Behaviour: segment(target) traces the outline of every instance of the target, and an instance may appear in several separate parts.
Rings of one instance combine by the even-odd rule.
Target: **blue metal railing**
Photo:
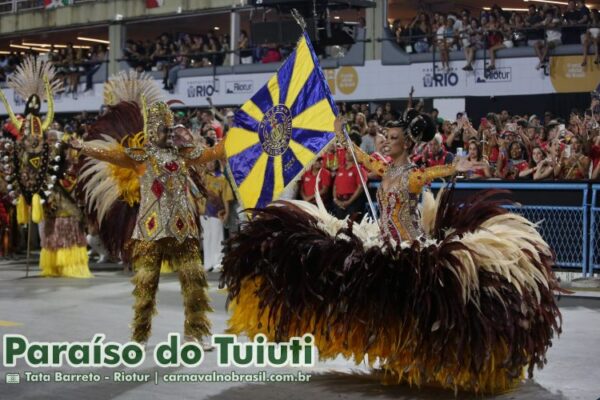
[[[600,204],[598,203],[600,200],[600,184],[591,185],[592,191],[592,199],[590,205],[590,231],[589,244],[590,242],[589,251],[589,275],[593,274],[594,270],[600,270]]]
[[[456,190],[508,189],[514,192],[523,191],[545,191],[580,192],[582,205],[570,206],[539,204],[532,204],[516,206],[510,206],[511,211],[519,214],[538,225],[539,232],[556,254],[556,266],[563,268],[581,268],[584,276],[592,272],[588,265],[589,221],[587,200],[590,187],[587,183],[517,183],[495,182],[456,182]],[[434,190],[442,187],[445,183],[435,182],[431,184]]]

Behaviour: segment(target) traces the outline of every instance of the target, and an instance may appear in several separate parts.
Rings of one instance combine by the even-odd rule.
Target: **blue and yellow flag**
[[[233,126],[228,132],[225,146],[229,169],[238,198],[244,208],[263,208],[272,201],[277,199],[286,186],[298,178],[325,149],[334,138],[334,121],[337,114],[337,109],[307,34],[304,33],[292,54],[288,57],[274,76],[235,114]]]

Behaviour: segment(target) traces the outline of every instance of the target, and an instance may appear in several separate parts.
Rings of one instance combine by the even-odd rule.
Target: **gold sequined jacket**
[[[382,233],[385,237],[393,239],[398,243],[402,241],[412,241],[424,236],[418,205],[419,197],[424,186],[434,179],[451,175],[455,173],[455,167],[451,165],[444,165],[421,169],[412,164],[408,164],[400,170],[393,171],[389,165],[363,152],[358,146],[354,145],[354,150],[358,160],[364,167],[382,177],[393,174],[392,184],[387,190],[383,190],[383,185],[378,186],[377,199],[379,208]]]
[[[99,149],[86,144],[82,147],[82,153],[90,157],[142,172],[140,180],[140,189],[141,195],[140,206],[132,238],[144,241],[154,241],[165,238],[174,238],[180,243],[189,238],[198,239],[198,229],[195,221],[193,201],[190,191],[189,168],[195,165],[200,165],[224,157],[224,147],[222,143],[208,150],[198,147],[181,149],[165,149],[152,145],[148,145],[143,148],[129,148],[124,151]]]

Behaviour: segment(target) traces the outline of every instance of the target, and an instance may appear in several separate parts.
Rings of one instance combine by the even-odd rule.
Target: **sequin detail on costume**
[[[162,149],[151,145],[147,147],[145,156],[137,152],[134,159],[145,159],[146,173],[140,177],[140,186],[142,195],[138,219],[132,238],[147,241],[153,241],[168,237],[175,238],[178,242],[182,242],[187,238],[194,238],[198,236],[196,224],[189,221],[194,221],[192,205],[188,201],[187,169],[185,162],[174,149]]]

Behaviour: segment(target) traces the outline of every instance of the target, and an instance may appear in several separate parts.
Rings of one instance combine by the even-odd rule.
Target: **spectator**
[[[315,194],[315,190],[317,186],[317,175],[319,178],[319,193],[322,200],[327,205],[329,200],[328,195],[332,182],[331,173],[325,168],[323,168],[323,157],[318,157],[316,161],[312,164],[310,169],[303,175],[300,193],[303,200],[316,204]]]
[[[220,47],[221,55],[220,65],[230,65],[231,63],[230,39],[229,35],[222,35],[219,42]]]
[[[362,136],[362,139],[360,147],[365,153],[370,154],[374,152],[376,148],[375,145],[376,137],[378,133],[379,129],[376,119],[373,119],[369,121],[366,135]]]
[[[185,43],[180,46],[178,53],[180,53],[175,57],[175,61],[173,65],[169,70],[167,76],[167,82],[166,89],[172,94],[178,79],[178,75],[179,71],[188,67],[190,60],[189,56],[190,52],[188,44]]]
[[[208,40],[206,51],[211,54],[208,55],[210,61],[209,65],[216,65],[218,66],[223,64],[224,59],[224,55],[221,51],[221,44],[214,36],[210,36]],[[281,55],[280,58],[281,60]],[[269,61],[272,62],[274,61]]]
[[[429,16],[424,12],[420,12],[413,20],[410,25],[408,30],[411,48],[409,49],[417,53],[424,53],[429,51],[430,47],[429,38],[431,34],[431,26]]]
[[[85,91],[93,90],[93,76],[107,60],[107,48],[105,44],[100,44],[93,47],[91,53],[89,60],[85,65],[86,85]]]
[[[468,179],[484,179],[489,178],[492,176],[489,163],[483,158],[482,151],[480,146],[476,140],[470,140],[468,146],[467,159],[469,163],[469,169],[466,171],[465,176]]]
[[[189,48],[191,59],[191,63],[196,67],[203,67],[208,65],[208,61],[204,53],[207,51],[203,36],[201,35],[193,35]]]
[[[216,120],[214,118],[213,112],[210,110],[204,110],[201,115],[201,119],[203,124],[203,129],[207,130],[212,129],[215,131],[216,139],[220,141],[223,137],[223,132],[221,124]]]
[[[500,16],[500,21],[496,22],[494,17],[492,14],[486,28],[488,32],[488,45],[490,57],[490,63],[487,68],[489,70],[495,70],[496,55],[496,51],[506,48],[511,48],[514,46],[512,40],[512,30],[504,16]]]
[[[546,41],[538,41],[534,47],[536,54],[539,59],[539,63],[536,69],[546,68],[548,59],[547,61],[548,52],[562,43],[562,36],[560,28],[560,20],[557,15],[556,8],[546,12],[542,25],[546,28]]]
[[[441,165],[447,165],[452,164],[454,159],[454,155],[446,150],[443,145],[443,140],[442,135],[438,133],[434,137],[428,144],[429,150],[425,152],[425,165],[429,167]]]
[[[267,50],[261,60],[262,64],[267,63],[279,62],[283,59],[280,52],[278,46],[274,44],[270,44],[267,48]]]
[[[143,64],[141,59],[142,57],[139,50],[140,50],[136,44],[133,40],[127,40],[123,52],[124,58],[126,59],[129,66],[139,72],[143,71]]]
[[[243,64],[250,64],[253,62],[252,55],[252,50],[250,49],[250,45],[248,36],[245,30],[241,30],[238,42],[238,47],[239,51],[240,61]]]
[[[454,47],[456,38],[456,33],[454,30],[454,19],[448,18],[441,16],[439,20],[439,26],[436,32],[436,44],[440,54],[440,60],[442,64],[442,70],[449,71],[449,53],[450,49]]]
[[[528,11],[527,15],[525,19],[525,24],[528,29],[527,34],[528,46],[533,47],[539,42],[544,40],[545,35],[542,23],[545,20],[535,5],[532,4],[528,6]]]
[[[523,144],[516,141],[512,141],[509,147],[509,158],[500,171],[500,177],[504,179],[509,179],[511,180],[516,179],[521,176],[520,173],[529,167],[527,160],[527,153],[525,148]]]
[[[523,16],[519,13],[514,13],[511,23],[513,29],[512,38],[513,44],[518,47],[527,46],[528,39],[527,38],[527,33],[526,29],[527,27],[526,22]]]
[[[383,107],[381,106],[377,106],[376,109],[375,113],[371,115],[371,118],[375,120],[378,124],[379,125],[384,125],[385,122],[383,116]]]
[[[509,137],[510,135],[506,132],[496,135],[492,135],[493,140],[492,143],[495,143],[495,147],[493,150],[493,154],[489,157],[490,164],[495,164],[496,177],[504,178],[503,174],[506,170],[508,162],[510,158],[509,149],[509,144],[510,142]]]
[[[535,174],[542,165],[541,163],[545,160],[545,156],[542,149],[538,146],[533,148],[532,153],[531,159],[530,159],[528,168],[524,169],[519,172],[519,179],[529,179],[533,180]]]
[[[590,14],[590,18],[587,29],[583,37],[583,60],[581,65],[585,67],[587,64],[587,59],[589,51],[589,47],[593,44],[595,51],[595,55],[594,64],[598,65],[600,62],[600,14],[598,9],[593,9]]]
[[[591,20],[591,13],[590,9],[586,7],[584,1],[580,0],[575,0],[576,8],[579,14],[580,19],[577,22],[578,27],[579,41],[575,44],[583,44],[585,40],[587,30],[587,26]]]
[[[344,165],[339,168],[336,174],[333,186],[333,214],[338,218],[342,219],[347,216],[351,216],[362,211],[364,207],[364,203],[362,200],[363,189],[359,172],[365,181],[367,180],[367,175],[363,168],[358,169],[351,157],[348,157]]]
[[[222,257],[222,243],[224,239],[224,229],[223,222],[229,219],[230,202],[234,199],[232,191],[228,181],[223,175],[221,170],[219,161],[213,161],[206,164],[208,173],[204,175],[204,181],[208,194],[205,199],[202,197],[198,208],[201,215],[200,220],[202,229],[203,241],[204,267],[207,271],[220,270]]]
[[[598,174],[600,173],[600,136],[599,132],[596,132],[596,136],[594,137],[590,148],[590,152],[589,152],[592,165],[592,170],[591,179],[598,180],[600,177]]]
[[[583,33],[581,29],[578,25],[581,18],[581,15],[579,11],[576,7],[575,0],[569,0],[567,3],[567,8],[563,15],[562,40],[563,44],[581,44],[581,36]],[[583,22],[587,24],[587,21]],[[587,16],[584,18],[587,19]]]
[[[463,70],[468,71],[473,71],[473,67],[472,65],[475,60],[476,52],[484,48],[483,37],[482,31],[480,27],[477,19],[473,18],[470,21],[468,26],[463,30],[461,34],[462,38],[462,43],[465,56],[467,63]]]
[[[563,151],[560,161],[554,168],[554,173],[557,179],[575,180],[584,179],[588,177],[590,162],[589,158],[585,156],[582,152],[583,149],[581,139],[578,137],[574,137],[570,147]]]
[[[356,125],[360,135],[364,135],[367,133],[368,127],[366,117],[364,113],[360,112],[358,112],[355,117],[354,122],[355,126]]]
[[[554,169],[556,162],[553,157],[548,157],[545,151],[541,147],[537,146],[533,148],[532,157],[532,161],[536,167],[533,177],[534,180],[543,180],[552,179],[554,176]]]
[[[593,140],[591,147],[590,154],[591,163],[592,163],[591,169],[591,173],[590,178],[593,180],[600,180],[600,132],[598,132],[596,127],[596,135]]]

